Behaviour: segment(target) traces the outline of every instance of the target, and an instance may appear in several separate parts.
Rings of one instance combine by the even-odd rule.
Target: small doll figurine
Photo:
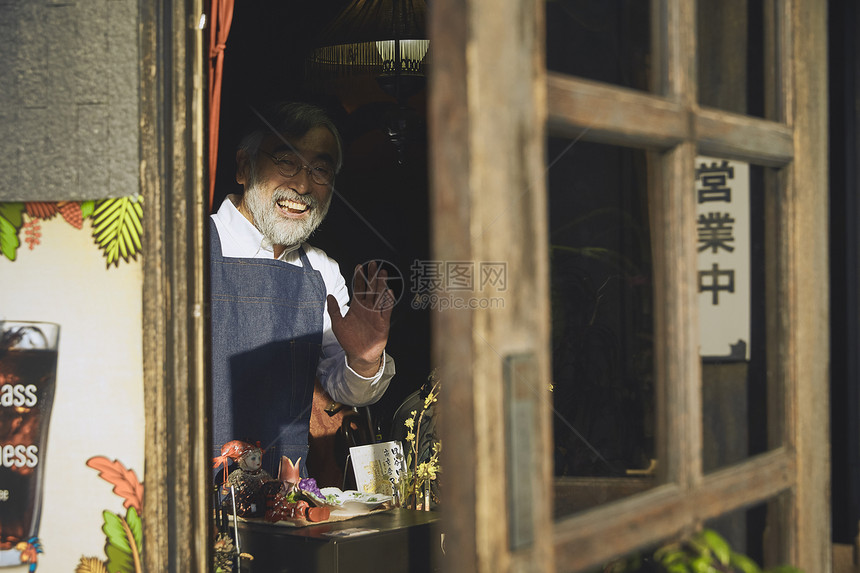
[[[245,448],[238,458],[239,467],[246,472],[253,473],[263,472],[264,474],[269,475],[263,470],[261,470],[262,460],[262,450],[258,445]]]
[[[270,474],[261,468],[262,458],[262,450],[259,445],[253,445],[238,440],[234,440],[222,446],[221,455],[214,459],[215,467],[222,464],[226,465],[231,458],[239,466],[228,474],[227,485],[234,488],[237,508],[237,512],[240,516],[247,517],[262,515],[265,511],[265,496],[262,492],[262,484],[273,480]]]
[[[259,488],[262,484],[273,479],[270,474],[261,468],[262,460],[262,451],[259,446],[249,445],[238,457],[238,463],[239,467],[231,472],[228,477],[228,484],[237,487],[247,487],[249,486]]]

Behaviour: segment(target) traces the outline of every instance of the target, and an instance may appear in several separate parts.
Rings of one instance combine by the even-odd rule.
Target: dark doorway
[[[242,192],[235,180],[235,151],[242,128],[254,108],[275,100],[299,100],[315,103],[327,109],[338,125],[344,138],[344,166],[336,181],[336,191],[328,217],[309,242],[322,249],[339,264],[348,284],[355,265],[381,258],[396,267],[403,278],[402,297],[393,311],[388,353],[396,359],[397,373],[387,393],[372,409],[385,436],[390,432],[390,421],[397,406],[426,380],[430,372],[430,311],[410,307],[410,266],[429,259],[429,229],[426,134],[419,129],[412,132],[400,157],[381,126],[379,117],[394,104],[394,99],[386,94],[371,77],[357,77],[337,82],[309,81],[305,62],[322,31],[349,2],[342,0],[322,0],[315,2],[237,2],[225,51],[218,159],[213,210],[231,193]],[[406,102],[421,121],[426,116],[425,94],[423,90]]]
[[[860,15],[855,2],[848,0],[834,0],[829,3],[829,13],[830,169],[830,236],[831,356],[831,418],[832,520],[834,543],[855,544],[860,517],[860,356],[857,351],[860,340],[860,290],[858,286],[860,231],[860,205],[858,201],[858,156],[857,135],[860,131],[857,112],[860,59],[856,37],[860,24]]]

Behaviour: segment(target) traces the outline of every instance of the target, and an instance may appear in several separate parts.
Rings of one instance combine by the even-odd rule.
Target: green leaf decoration
[[[106,536],[108,544],[118,547],[123,550],[130,553],[130,548],[120,516],[106,510],[103,512],[104,522],[102,529]]]
[[[15,203],[0,203],[0,253],[13,262],[16,258],[17,254],[17,250],[20,245],[20,241],[18,237],[18,232],[23,223],[22,214],[24,211],[24,204],[20,201]]]
[[[133,535],[135,544],[139,553],[142,553],[142,520],[134,507],[129,507],[126,517],[126,522]]]
[[[730,558],[730,563],[734,568],[739,569],[744,573],[761,573],[760,567],[750,558],[745,555],[733,552],[732,551]]]
[[[0,203],[0,216],[7,220],[11,225],[17,228],[21,227],[23,223],[23,215],[25,208],[23,202],[15,202],[13,203]]]
[[[690,561],[689,566],[691,570],[695,573],[717,573],[710,563],[710,560],[708,556],[700,556]]]
[[[80,204],[81,210],[81,215],[84,220],[93,213],[95,209],[95,201],[91,200],[86,201],[82,201]]]
[[[664,565],[669,565],[677,561],[686,557],[685,553],[680,548],[679,544],[675,543],[669,544],[659,548],[654,552],[653,556],[655,560]]]
[[[699,536],[699,541],[709,548],[720,564],[725,565],[729,564],[731,552],[730,546],[726,540],[713,530],[704,529]]]
[[[92,215],[93,221],[93,236],[98,246],[104,250],[108,268],[112,263],[118,266],[120,258],[127,262],[131,259],[136,259],[137,254],[142,250],[140,237],[143,230],[141,220],[143,215],[142,204],[142,197],[125,197],[103,200],[98,202]]]
[[[134,573],[134,564],[130,545],[123,526],[121,517],[109,511],[103,511],[104,523],[102,529],[107,538],[105,548],[105,552],[107,559],[107,568],[109,573]]]
[[[114,546],[106,545],[105,550],[105,554],[107,558],[107,567],[108,573],[134,573],[134,569],[132,560],[129,554]]]
[[[709,559],[712,557],[711,550],[700,538],[692,538],[686,543],[692,552],[695,556],[704,557]]]

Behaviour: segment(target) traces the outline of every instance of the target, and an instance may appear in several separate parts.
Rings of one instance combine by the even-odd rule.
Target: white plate
[[[366,493],[353,490],[343,491],[335,487],[321,488],[322,494],[327,497],[332,495],[336,502],[331,504],[339,506],[346,510],[357,511],[362,510],[369,511],[383,504],[392,500],[392,496],[388,495],[372,493]]]

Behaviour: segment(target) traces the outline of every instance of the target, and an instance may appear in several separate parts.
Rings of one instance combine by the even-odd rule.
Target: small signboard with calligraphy
[[[402,444],[398,441],[385,442],[353,447],[350,448],[350,456],[352,461],[357,488],[360,492],[393,495],[405,473],[405,460]]]
[[[705,360],[722,361],[749,361],[750,351],[750,187],[749,164],[699,155],[696,159],[695,176],[696,218],[698,261],[697,277],[700,330],[700,354]]]

